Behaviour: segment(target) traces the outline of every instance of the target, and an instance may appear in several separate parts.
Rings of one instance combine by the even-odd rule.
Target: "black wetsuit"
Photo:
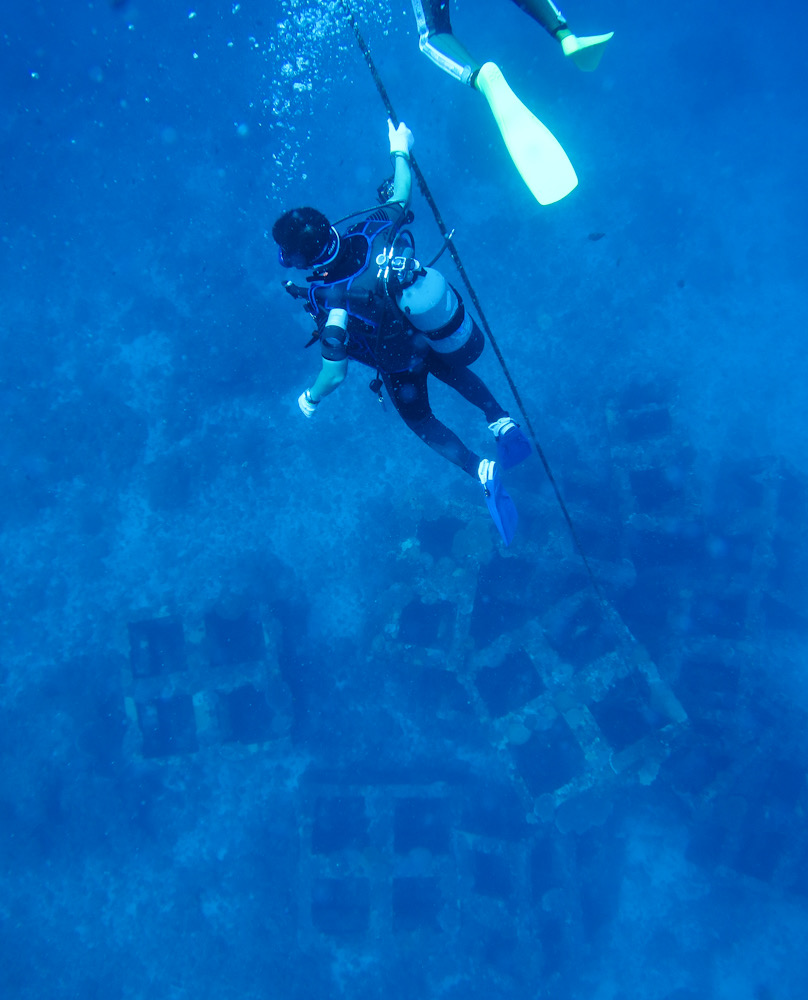
[[[452,34],[450,20],[450,0],[413,0],[413,7],[418,23],[425,22],[429,33]],[[513,0],[513,2],[538,23],[549,33],[554,36],[561,30],[567,27],[566,18],[551,0]]]
[[[429,401],[428,378],[430,374],[451,387],[483,412],[489,424],[507,415],[485,384],[468,366],[478,359],[484,347],[484,336],[475,323],[466,342],[452,353],[439,353],[430,346],[428,339],[409,323],[394,301],[380,290],[375,260],[379,251],[389,245],[391,236],[398,228],[403,210],[395,206],[386,206],[373,212],[341,234],[341,249],[334,262],[315,276],[309,300],[315,306],[323,358],[333,361],[352,359],[378,371],[393,404],[406,424],[428,445],[476,478],[480,459],[447,427],[434,416]],[[347,329],[327,323],[329,311],[335,308],[346,308],[349,314]]]
[[[450,0],[411,0],[419,33],[419,46],[424,53],[442,69],[465,84],[472,84],[480,67],[453,35],[450,17]],[[551,0],[512,0],[516,4],[551,35],[557,38],[559,33],[568,27],[565,17]]]

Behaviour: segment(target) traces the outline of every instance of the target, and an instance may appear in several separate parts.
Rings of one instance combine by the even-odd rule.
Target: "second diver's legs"
[[[566,19],[560,10],[549,0],[513,0],[513,2],[538,23],[550,34],[555,37],[563,30],[569,30]]]
[[[419,46],[422,52],[440,68],[463,83],[472,85],[474,76],[480,68],[479,64],[453,35],[450,20],[449,0],[412,0],[419,34]]]
[[[516,5],[561,43],[563,52],[582,70],[591,71],[596,68],[602,56],[605,44],[611,39],[613,32],[601,35],[581,37],[574,35],[568,25],[565,17],[551,0],[512,0]]]

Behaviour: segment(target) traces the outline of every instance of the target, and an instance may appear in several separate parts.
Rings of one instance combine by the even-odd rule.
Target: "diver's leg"
[[[407,426],[435,451],[476,479],[481,459],[467,448],[455,434],[435,417],[429,404],[426,380],[428,371],[424,369],[416,373],[400,373],[382,376],[392,402]]]
[[[419,46],[422,52],[443,70],[463,83],[472,85],[472,78],[480,68],[480,64],[474,60],[465,48],[453,35],[450,21],[449,0],[412,0],[419,33]]]
[[[482,379],[467,367],[459,366],[448,370],[441,367],[433,372],[438,379],[457,391],[462,397],[482,411],[488,424],[492,423],[508,415],[494,397]]]
[[[558,37],[558,33],[565,30],[569,31],[566,19],[560,10],[549,0],[514,0],[512,1],[554,37]]]
[[[473,478],[477,478],[478,471],[480,464],[480,457],[465,446],[458,436],[437,419],[433,413],[424,420],[412,422],[405,418],[408,427],[422,439],[426,444],[443,457],[459,467]]]
[[[565,17],[551,0],[513,0],[513,2],[544,28],[550,34],[560,42],[564,53],[568,57],[582,70],[590,71],[596,68],[602,56],[604,47],[612,36],[612,32],[602,35],[578,37],[570,30]]]
[[[464,346],[448,355],[442,355],[432,350],[427,358],[427,364],[430,372],[437,378],[454,389],[464,398],[483,412],[489,424],[508,416],[507,412],[501,407],[482,379],[470,370],[469,366],[479,358],[484,346],[484,336],[475,322],[470,338]]]
[[[455,390],[484,413],[490,430],[496,441],[498,463],[505,469],[512,468],[530,455],[531,451],[530,443],[518,425],[498,403],[486,385],[468,366],[478,359],[484,346],[483,336],[475,322],[472,335],[464,346],[450,355],[443,356],[433,353],[428,362],[430,372]]]

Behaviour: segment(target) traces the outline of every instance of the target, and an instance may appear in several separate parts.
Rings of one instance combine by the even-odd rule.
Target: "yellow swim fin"
[[[506,82],[499,68],[489,61],[480,68],[474,84],[486,98],[515,166],[539,204],[547,205],[562,199],[574,189],[578,182],[573,166],[559,143],[552,134],[515,95]]]
[[[572,60],[579,69],[589,72],[596,69],[603,54],[606,43],[613,37],[614,31],[601,35],[578,37],[573,34],[569,34],[561,39],[561,44],[564,54]]]

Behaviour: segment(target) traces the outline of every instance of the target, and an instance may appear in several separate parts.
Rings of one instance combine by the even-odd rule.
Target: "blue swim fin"
[[[502,484],[497,465],[494,461],[483,459],[478,467],[478,476],[483,487],[487,506],[493,521],[502,538],[505,546],[509,546],[514,536],[518,521],[518,514],[514,503]]]
[[[497,460],[500,466],[506,470],[514,467],[527,458],[531,452],[531,445],[519,426],[509,417],[503,417],[488,426],[496,438]]]

